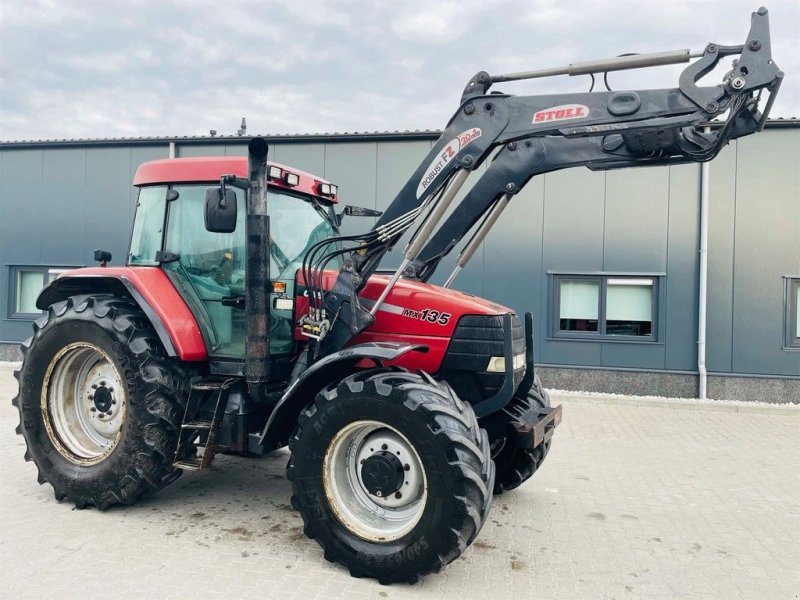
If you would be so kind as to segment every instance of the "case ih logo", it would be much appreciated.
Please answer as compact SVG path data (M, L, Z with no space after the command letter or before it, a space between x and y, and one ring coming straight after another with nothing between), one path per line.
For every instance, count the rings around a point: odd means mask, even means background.
M562 105L542 110L534 114L532 121L534 124L538 123L585 118L589 116L589 109L587 106L578 104L570 104L566 105Z
M477 128L473 128L461 133L444 147L438 156L434 158L426 171L425 175L421 180L417 188L416 197L420 198L422 195L435 180L445 167L462 149L481 136L481 129Z

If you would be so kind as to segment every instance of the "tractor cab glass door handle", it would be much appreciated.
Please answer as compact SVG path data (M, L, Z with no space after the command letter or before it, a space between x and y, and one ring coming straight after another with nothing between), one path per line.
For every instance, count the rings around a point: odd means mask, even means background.
M227 306L239 309L245 309L245 300L244 296L228 296L221 298L221 302L222 306Z

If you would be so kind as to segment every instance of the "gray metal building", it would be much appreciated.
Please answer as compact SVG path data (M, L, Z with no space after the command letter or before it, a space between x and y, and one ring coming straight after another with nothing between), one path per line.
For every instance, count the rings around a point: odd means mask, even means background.
M700 164L594 173L582 168L556 172L535 179L518 195L454 286L535 315L536 357L546 387L689 397L697 396L700 247L701 169ZM708 397L800 403L800 121L770 121L765 132L731 144L709 166L707 343ZM170 156L245 155L245 140L237 137L0 142L0 359L16 359L16 343L29 336L36 313L31 304L39 288L61 269L91 264L93 248L110 249L116 263L124 262L136 196L130 182L140 163ZM438 137L438 132L270 136L271 159L316 173L338 184L342 203L379 208L385 207ZM450 256L437 273L437 284L447 276L455 260ZM351 231L369 226L365 219L344 222Z

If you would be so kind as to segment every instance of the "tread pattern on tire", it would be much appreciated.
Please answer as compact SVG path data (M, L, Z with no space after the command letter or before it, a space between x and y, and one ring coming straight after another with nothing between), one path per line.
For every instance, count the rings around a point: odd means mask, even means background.
M414 583L423 575L438 571L457 558L475 539L485 522L490 509L495 472L487 434L480 427L470 405L460 400L446 383L436 381L428 377L396 368L357 373L327 387L302 412L288 446L292 452L287 468L287 476L293 485L292 505L303 517L305 534L319 543L328 561L345 564L353 577L376 577L381 584L401 582ZM332 546L326 546L310 522L298 493L295 475L295 452L306 428L310 426L314 417L327 403L336 402L338 396L345 391L355 394L378 394L386 396L399 392L403 393L405 407L429 423L429 428L447 449L446 454L451 473L462 493L456 496L457 509L446 531L438 532L447 539L447 551L438 555L422 569L410 573L401 569L383 570L376 574L368 572L349 555Z
M25 461L34 461L38 471L37 479L40 484L51 483L57 501L70 500L78 508L95 507L102 511L116 504L128 505L174 481L180 473L171 466L183 415L183 393L187 376L175 362L166 357L161 344L146 318L136 304L124 298L98 295L72 298L53 305L33 325L34 335L22 344L23 366L13 374L19 383L19 394L11 401L20 413L20 422L16 430L26 441ZM97 324L133 355L134 359L128 367L139 380L140 398L144 403L144 410L139 411L139 416L146 415L140 431L133 434L139 437L135 454L128 456L116 477L108 479L109 487L87 493L78 491L63 474L53 470L53 462L47 457L58 450L39 444L37 427L41 420L39 416L25 413L22 397L23 389L30 389L30 383L23 381L27 361L36 360L36 345L42 337L66 321L89 321ZM134 401L129 393L128 404Z
M497 475L494 488L494 494L499 495L517 488L530 478L540 468L548 453L551 445L551 440L534 449L523 448L516 451L505 464L497 464ZM528 406L527 410L538 412L539 408L550 407L549 396L542 386L537 375L524 401Z

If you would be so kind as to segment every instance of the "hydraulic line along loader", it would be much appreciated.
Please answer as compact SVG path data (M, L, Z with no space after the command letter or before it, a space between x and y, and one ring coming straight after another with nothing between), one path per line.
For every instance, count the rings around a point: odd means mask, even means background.
M16 405L27 447L25 458L36 463L40 483L50 482L57 499L99 508L131 503L175 480L185 470L205 470L218 452L260 454L288 445L293 507L302 515L306 533L323 547L326 559L345 564L353 575L409 583L454 561L473 541L487 518L493 495L515 489L534 474L547 455L562 409L552 406L534 371L532 316L453 290L450 285L508 204L533 175L580 165L599 170L711 160L730 140L762 130L783 76L771 58L767 10L754 12L747 42L738 46L707 45L702 52L678 51L625 56L545 70L493 76L479 71L466 86L458 108L439 139L384 213L349 206L337 214L337 186L314 175L267 161L268 146L262 138L251 139L248 158L196 158L161 160L143 164L134 176L139 195L126 267L108 267L109 253L95 252L102 266L68 271L44 288L36 303L45 313L24 345ZM676 88L518 96L488 90L496 83L562 75L589 75L689 61ZM376 274L382 258L405 233L413 231L400 267L389 276ZM441 261L472 230L444 287L427 283ZM463 182L496 150L493 162L443 223L439 224ZM380 216L372 230L360 235L339 235L342 217ZM720 84L701 88L697 82L727 57L736 57Z

